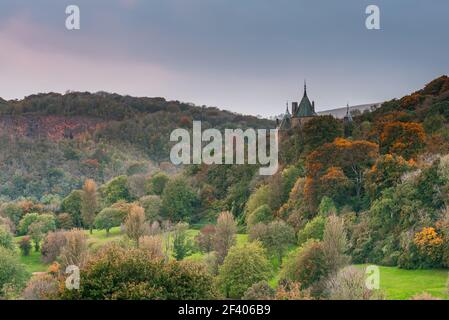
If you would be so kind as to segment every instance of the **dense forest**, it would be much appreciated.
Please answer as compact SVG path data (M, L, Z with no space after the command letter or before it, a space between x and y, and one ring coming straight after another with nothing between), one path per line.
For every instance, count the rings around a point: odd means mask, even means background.
M280 171L271 177L260 176L255 165L192 165L177 169L167 163L169 133L176 127L191 128L192 120L203 120L204 127L227 128L273 128L274 122L204 107L197 107L160 98L135 98L103 93L36 94L19 101L0 101L0 290L0 296L8 298L45 299L282 299L388 299L381 289L366 288L362 265L373 264L409 270L449 268L449 77L443 76L428 83L423 89L402 98L385 102L376 111L354 114L353 121L344 121L328 116L315 117L300 128L294 128L280 136ZM80 267L81 281L79 291L64 288L66 266ZM31 277L23 262L31 255L37 256L45 270ZM94 241L102 229L106 233L102 241ZM428 293L414 297L433 299Z

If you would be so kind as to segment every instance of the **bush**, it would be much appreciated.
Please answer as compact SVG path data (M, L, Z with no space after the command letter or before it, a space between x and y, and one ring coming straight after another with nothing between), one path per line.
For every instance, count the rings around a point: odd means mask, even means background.
M66 242L64 246L62 247L59 258L61 265L62 270L66 270L67 266L74 265L79 267L83 266L86 260L88 255L87 246L87 236L83 230L78 229L74 229L69 231L65 232Z
M7 292L6 293L7 288L17 292L22 290L26 283L27 277L28 279L28 274L19 260L12 251L2 247L0 247L0 298L4 296Z
M194 190L190 187L185 179L179 177L173 179L168 182L162 194L162 213L163 217L169 219L170 221L177 222L182 221L189 222L194 212L195 207L198 205L198 197Z
M145 250L121 247L116 244L112 243L101 248L96 255L92 255L80 270L80 290L74 291L64 290L62 299L81 299L104 300L126 299L135 300L184 300L211 299L215 297L212 277L208 274L203 266L193 263L172 261L165 264L163 260L153 260Z
M28 283L22 294L23 299L28 300L52 300L57 299L59 292L59 284L57 278L56 280L53 276L46 274L41 275L33 276Z
M23 256L29 256L32 246L30 237L28 236L24 236L19 242L19 247Z
M174 256L178 261L182 260L191 253L192 245L191 241L187 238L187 236L188 224L182 223L178 223L175 227L173 239L173 254Z
M220 268L217 281L222 292L226 297L237 299L242 297L249 287L258 282L269 279L271 266L260 243L256 241L257 242L247 243L240 247L232 247L225 259L223 264Z
M298 232L298 245L301 245L300 246L306 242L311 239L314 239L320 241L323 239L324 230L326 222L326 218L322 215L318 215L313 219L306 224L303 229Z
M329 299L334 300L369 300L378 299L382 297L376 291L370 290L366 287L366 283L365 276L364 272L352 266L350 266L340 270L337 274L332 277L327 281L326 286L327 292Z
M296 282L282 281L283 283L279 285L276 291L275 299L278 300L311 300L312 298L310 294L309 290L303 290L300 283Z
M5 226L0 225L0 246L9 250L14 250L15 246L14 247L14 242L12 234L7 230Z
M19 224L18 230L21 235L23 235L28 234L30 225L34 223L42 223L42 230L40 230L44 233L47 233L48 231L55 230L56 228L56 224L55 217L51 214L50 214L29 213L24 216L21 220Z
M252 285L245 293L242 299L245 300L271 300L274 298L276 291L269 285L267 281L261 281Z
M44 239L41 249L42 257L42 261L47 264L54 262L59 256L63 247L65 246L67 242L66 235L66 231L57 231L53 232L49 232Z
M139 239L139 248L144 251L148 253L149 257L151 260L158 259L163 259L165 256L163 250L163 245L162 240L160 236L144 236Z

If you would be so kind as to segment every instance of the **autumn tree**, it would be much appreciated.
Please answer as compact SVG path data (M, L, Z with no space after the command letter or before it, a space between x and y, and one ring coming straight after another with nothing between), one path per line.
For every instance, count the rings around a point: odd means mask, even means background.
M304 136L304 143L308 146L309 150L313 150L322 145L326 143L330 143L339 137L343 137L343 127L341 122L330 115L324 115L326 116L314 117L309 121L305 123L303 129L302 127L302 132Z
M92 235L94 221L97 208L97 194L96 185L95 181L91 179L87 179L83 185L83 189L81 205L81 214L83 221L84 225L86 225L89 229Z
M195 238L195 241L197 246L202 252L209 253L213 250L214 240L216 229L214 225L208 224L203 227Z
M145 216L143 208L136 205L133 205L131 208L125 221L125 226L124 224L126 234L129 238L133 240L138 244L138 239L142 236L147 232L148 228L145 222Z
M407 159L416 158L417 154L422 150L425 145L425 141L426 137L425 132L421 124L412 122L401 122L392 122L388 123L383 127L383 131L380 136L380 147L382 153L392 153L400 155Z
M214 240L214 249L216 253L217 259L218 264L222 264L229 250L236 242L236 238L237 226L233 216L230 212L221 212L217 220L216 229Z

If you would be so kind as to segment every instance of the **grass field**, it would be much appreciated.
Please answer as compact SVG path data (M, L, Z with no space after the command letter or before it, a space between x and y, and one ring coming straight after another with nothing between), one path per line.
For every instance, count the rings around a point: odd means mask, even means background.
M385 293L387 299L398 300L408 299L417 294L425 292L444 299L449 299L447 292L448 270L405 270L394 267L380 267L380 287ZM89 236L88 244L92 248L97 248L111 241L119 241L123 237L119 227L111 229L109 237L104 230L94 230L91 236L87 230L86 232ZM46 271L49 266L42 263L40 257L40 253L32 250L28 257L21 256L21 261L29 273ZM279 279L279 267L276 259L272 259L274 273L272 278L269 282L271 286L275 287ZM197 252L186 258L195 261L201 261L205 255ZM247 235L243 234L237 234L237 245L243 245L247 240ZM199 231L191 228L188 232L188 236L192 239L197 235ZM21 239L17 236L16 241ZM357 267L364 267L362 264Z

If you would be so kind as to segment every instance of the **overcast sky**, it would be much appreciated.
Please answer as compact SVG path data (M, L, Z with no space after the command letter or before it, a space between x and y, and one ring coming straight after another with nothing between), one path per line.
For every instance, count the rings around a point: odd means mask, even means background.
M0 98L13 99L40 92L75 90L95 92L101 90L137 96L156 96L218 107L247 114L275 115L284 111L286 101L299 100L302 95L303 80L307 79L309 97L316 102L317 111L342 106L348 102L352 105L376 102L402 96L420 88L435 77L449 73L449 38L448 34L449 0L343 0L103 0L0 0ZM81 30L69 31L65 28L65 7L72 4L78 5L81 12ZM370 4L377 4L381 11L381 30L367 30L365 26L365 9Z

